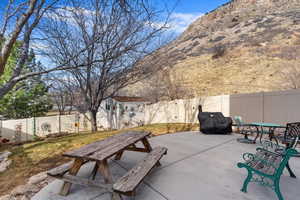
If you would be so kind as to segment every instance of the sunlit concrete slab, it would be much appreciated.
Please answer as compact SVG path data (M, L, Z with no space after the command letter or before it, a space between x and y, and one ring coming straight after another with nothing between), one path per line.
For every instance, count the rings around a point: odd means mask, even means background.
M263 187L253 183L249 183L248 193L239 192L247 173L245 169L239 169L236 165L238 161L242 161L242 154L246 152L255 152L257 145L237 143L236 138L241 136L231 135L204 135L195 131L154 137L150 139L151 146L164 146L168 148L168 154L161 159L162 166L153 170L145 179L143 183L138 187L136 200L180 200L184 199L193 200L205 199L216 200L272 200L276 199L275 193L271 189ZM110 198L109 194L105 193L98 188L85 187L73 185L70 194L65 197L58 195L62 182L57 180L48 185L32 198L32 200L109 200ZM145 153L133 152L126 152L120 161L112 161L110 162L113 175L115 179L122 176L128 170L144 157ZM286 200L294 200L299 198L300 194L300 178L296 179L289 177L286 170L281 179L281 190ZM300 176L300 158L292 158L290 164L296 174ZM92 170L94 165L93 163L87 163L80 172L80 176L87 177ZM96 178L102 180L99 174Z

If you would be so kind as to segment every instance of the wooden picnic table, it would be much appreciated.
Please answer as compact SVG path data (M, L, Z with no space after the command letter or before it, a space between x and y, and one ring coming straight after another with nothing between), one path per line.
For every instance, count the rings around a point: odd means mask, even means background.
M63 156L75 159L71 162L48 171L48 175L55 177L64 181L64 183L61 189L60 194L65 196L69 193L71 185L74 184L93 186L99 187L111 193L114 200L120 199L120 195L115 192L113 188L114 181L109 167L108 160L114 156L116 160L120 160L124 151L134 151L150 153L152 148L147 138L151 133L150 132L131 131L116 135L115 135L106 139L89 144L75 150L64 153ZM144 173L138 178L134 178L139 181L136 183L131 183L131 191L124 191L124 193L131 193L143 178L151 170L155 164L159 165L159 160L163 154L166 154L166 149L161 147L154 152L155 155L150 155L147 157L151 157L153 164L151 164L148 171L138 173ZM85 163L90 161L95 161L95 166L91 173L92 181L91 179L83 178L76 176L79 170ZM97 172L98 172L104 177L104 184L94 180ZM127 181L125 184L123 179L117 183L119 189L120 185L128 185ZM142 142L143 148L134 145L138 142ZM143 160L142 164L147 163L147 160ZM127 177L126 180L129 180Z

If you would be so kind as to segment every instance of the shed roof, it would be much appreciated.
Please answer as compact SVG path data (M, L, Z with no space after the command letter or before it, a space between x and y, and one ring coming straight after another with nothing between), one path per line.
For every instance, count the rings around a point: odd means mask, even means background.
M137 97L121 96L116 96L112 98L115 100L121 102L147 102L147 100L145 98L141 97Z

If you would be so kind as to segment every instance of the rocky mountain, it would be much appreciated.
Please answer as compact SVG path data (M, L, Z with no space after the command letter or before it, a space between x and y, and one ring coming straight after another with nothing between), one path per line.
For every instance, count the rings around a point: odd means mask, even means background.
M295 78L296 75L300 77L300 0L232 0L232 1L208 13L201 17L189 26L178 38L155 53L155 58L163 60L163 63L168 63L167 67L172 71L173 77L173 81L178 81L186 88L192 89L194 95L212 95L256 92L298 87Z

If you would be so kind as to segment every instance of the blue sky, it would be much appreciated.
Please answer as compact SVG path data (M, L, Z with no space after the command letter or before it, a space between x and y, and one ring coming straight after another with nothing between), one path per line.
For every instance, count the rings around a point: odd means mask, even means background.
M229 2L231 0L163 0L165 1L157 0L159 1L154 0L159 4L158 2L164 2L168 4L168 6L174 7L172 6L176 5L176 6L171 17L172 21L172 26L171 31L173 31L177 34L179 34L185 30L189 24L190 24L202 15L220 6L225 3ZM8 0L0 0L0 14L3 9L7 3ZM67 0L62 0L62 2L67 2ZM16 0L18 2L22 0Z
M230 1L231 0L178 0L169 0L167 2L169 6L174 6L176 3L176 6L171 17L172 22L171 25L172 26L171 31L173 31L178 34L179 34L185 30L188 26L190 24L202 15Z
M188 13L205 13L212 10L221 5L227 2L229 2L229 0L180 0L177 7L176 6L175 12ZM170 0L170 2L176 2L176 0Z
M177 36L181 34L190 24L201 16L210 11L220 6L225 3L229 2L231 0L154 0L156 3L156 5L160 6L160 3L163 2L167 3L168 7L175 7L171 16L171 21L169 25L171 26L170 31L172 35L176 37ZM8 1L9 0L0 0L0 13L1 15L3 11ZM14 1L21 2L23 1L22 0L16 0ZM69 0L63 0L60 2L66 2Z

